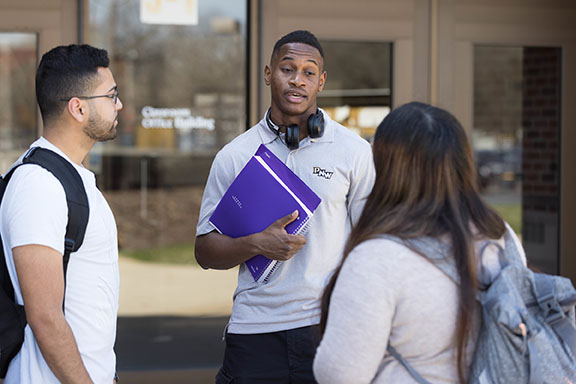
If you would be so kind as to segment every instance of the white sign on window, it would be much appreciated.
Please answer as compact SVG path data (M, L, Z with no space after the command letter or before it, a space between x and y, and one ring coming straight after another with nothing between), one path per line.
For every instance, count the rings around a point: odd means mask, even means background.
M215 119L211 118L206 118L202 116L193 116L190 108L157 108L149 106L143 107L141 112L143 117L142 122L143 128L162 128L187 130L189 131L193 129L205 129L212 132L215 128Z
M198 25L198 0L140 0L140 22L147 24L182 25Z

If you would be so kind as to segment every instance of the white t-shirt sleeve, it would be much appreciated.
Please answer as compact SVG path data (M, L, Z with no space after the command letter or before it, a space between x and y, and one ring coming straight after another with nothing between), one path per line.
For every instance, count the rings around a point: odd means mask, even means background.
M321 342L317 350L314 362L314 374L319 384L371 383L377 373L386 351L396 304L396 294L390 286L392 279L384 263L375 262L378 256L365 244L361 244L350 253L342 268L331 297L327 326Z
M9 234L11 248L27 245L43 245L64 253L64 240L68 218L68 209L64 189L59 181L48 171L38 165L22 165L15 171L8 185L3 201Z

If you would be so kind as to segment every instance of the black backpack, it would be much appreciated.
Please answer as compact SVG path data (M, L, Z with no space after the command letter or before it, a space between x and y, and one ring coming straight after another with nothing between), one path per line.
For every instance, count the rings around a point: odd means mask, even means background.
M66 272L70 254L78 250L83 242L89 215L89 207L87 197L81 177L71 163L53 151L35 146L25 156L22 163L12 168L4 178L0 177L0 205L8 183L17 167L27 164L37 164L49 171L61 182L66 194L68 209L68 221L65 237L65 248L63 261L65 282L66 280ZM5 377L11 360L17 355L24 340L24 330L27 324L24 307L16 303L14 289L8 271L2 243L0 238L0 379Z

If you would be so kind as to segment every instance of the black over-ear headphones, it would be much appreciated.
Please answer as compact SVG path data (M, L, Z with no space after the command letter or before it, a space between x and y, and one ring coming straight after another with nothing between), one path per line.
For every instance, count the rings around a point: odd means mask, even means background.
M280 131L282 127L286 128L285 142L288 148L292 150L299 148L299 126L296 124L285 126L277 126L270 118L270 109L268 109L265 116L266 122L268 126L276 135L280 136ZM323 137L325 125L323 113L318 108L315 113L309 116L307 121L308 129L309 138L318 138Z

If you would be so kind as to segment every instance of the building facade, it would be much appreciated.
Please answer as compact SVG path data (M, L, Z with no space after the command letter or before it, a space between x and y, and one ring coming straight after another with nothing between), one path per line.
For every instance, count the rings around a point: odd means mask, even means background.
M269 92L263 81L263 68L267 64L276 39L295 29L309 29L320 39L326 51L327 83L318 103L336 119L369 140L378 124L391 108L416 99L450 110L470 133L483 195L521 235L530 263L539 270L564 275L576 282L576 195L576 151L570 149L576 140L576 4L571 0L239 0L0 0L0 173L41 133L41 121L34 99L34 70L41 55L58 44L87 43L108 49L124 106L119 118L119 137L113 142L95 146L85 166L93 170L117 217L121 250L122 284L120 331L138 328L141 324L170 328L163 319L186 319L182 341L202 328L197 318L213 318L216 330L225 323L235 282L234 274L199 271L193 264L194 233L203 186L214 154L226 143L258 121L269 107ZM171 364L156 366L143 355L122 359L120 351L128 340L119 337L119 361L121 372L141 371L148 363L153 370L185 372L206 369L210 376L222 349L220 343L213 348L215 358L192 351L184 352ZM161 333L151 333L152 346L174 346Z

